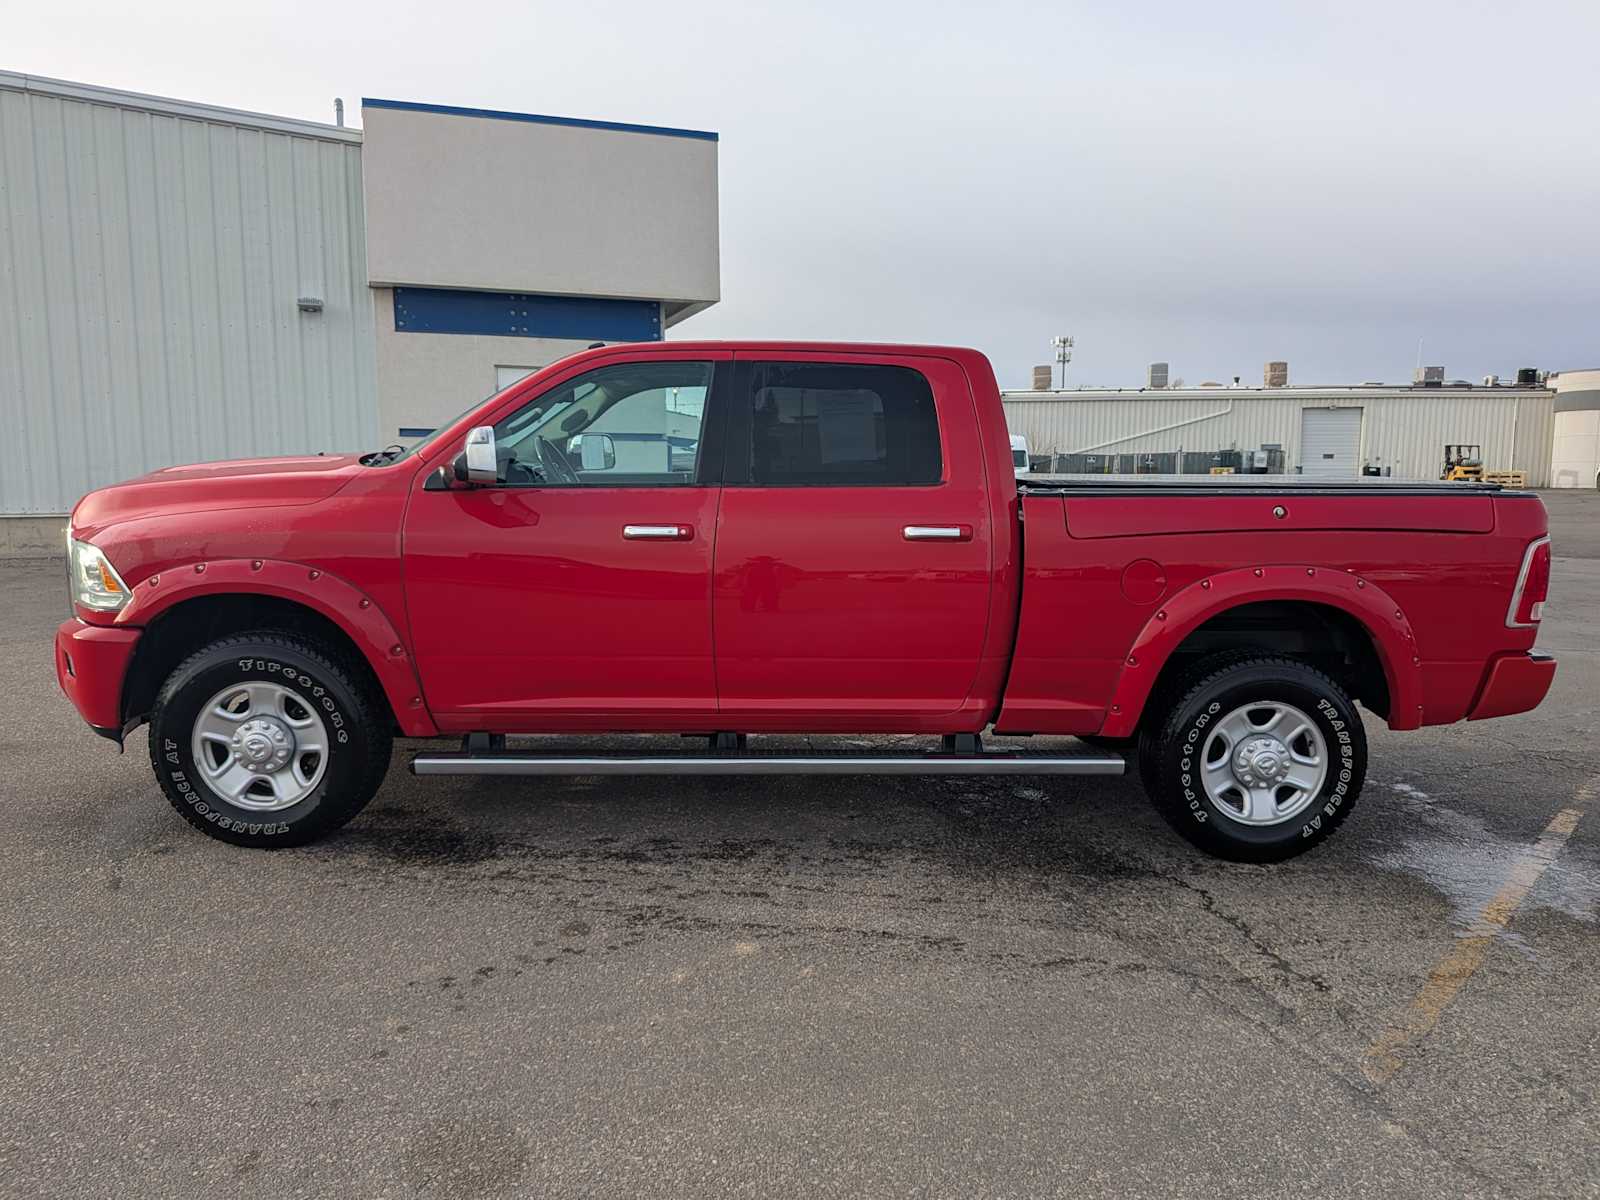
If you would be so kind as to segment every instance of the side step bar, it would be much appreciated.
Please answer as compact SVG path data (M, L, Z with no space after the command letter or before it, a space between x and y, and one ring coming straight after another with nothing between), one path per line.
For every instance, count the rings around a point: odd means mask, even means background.
M1125 759L1115 754L1064 756L1030 753L802 754L780 752L730 754L593 756L502 752L419 754L411 762L414 775L574 776L719 775L1082 775L1119 776L1125 773Z

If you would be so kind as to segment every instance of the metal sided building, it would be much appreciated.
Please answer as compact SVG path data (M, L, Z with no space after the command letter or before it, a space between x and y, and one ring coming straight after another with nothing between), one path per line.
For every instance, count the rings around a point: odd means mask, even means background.
M1010 432L1027 437L1031 456L1051 455L1051 470L1079 472L1204 472L1208 465L1271 463L1271 471L1325 478L1356 478L1365 472L1410 479L1438 479L1446 445L1478 444L1486 470L1524 470L1530 487L1547 487L1550 475L1554 394L1549 388L1477 385L1403 386L1370 384L1333 387L1206 387L1008 391L1002 394Z
M84 491L175 463L242 457L361 450L417 436L525 373L598 341L649 340L720 298L716 134L706 132L379 100L364 101L361 131L0 71L0 440L0 554L59 553L62 519Z

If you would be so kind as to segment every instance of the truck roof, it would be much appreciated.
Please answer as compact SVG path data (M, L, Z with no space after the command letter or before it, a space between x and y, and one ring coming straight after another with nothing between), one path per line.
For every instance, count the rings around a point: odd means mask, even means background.
M595 349L668 352L697 351L762 351L804 353L937 356L957 359L975 357L987 362L987 357L975 348L950 345L757 339L697 340L675 340L670 341L631 343L608 343Z

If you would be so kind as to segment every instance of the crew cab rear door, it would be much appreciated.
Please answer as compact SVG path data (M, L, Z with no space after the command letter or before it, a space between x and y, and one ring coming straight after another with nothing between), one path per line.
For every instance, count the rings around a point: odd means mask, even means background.
M728 728L940 729L939 717L960 711L978 675L989 610L992 536L983 457L970 387L958 364L935 356L749 351L735 353L714 580L714 634L721 718Z

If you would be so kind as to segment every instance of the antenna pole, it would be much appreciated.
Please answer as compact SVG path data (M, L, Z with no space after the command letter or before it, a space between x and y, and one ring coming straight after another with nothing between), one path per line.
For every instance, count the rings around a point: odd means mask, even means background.
M1071 336L1061 335L1053 338L1052 343L1055 349L1055 358L1060 367L1060 389L1064 391L1065 381L1065 374L1067 363L1071 361L1074 340Z

